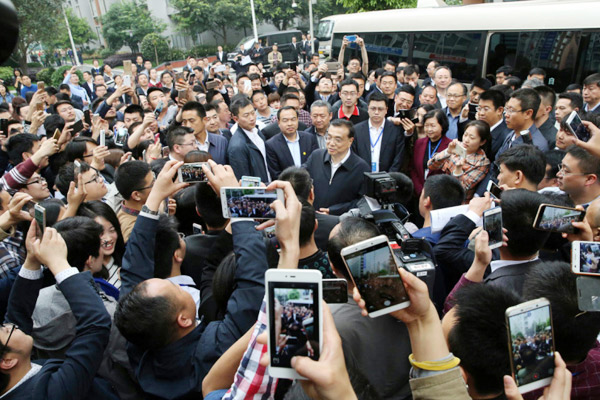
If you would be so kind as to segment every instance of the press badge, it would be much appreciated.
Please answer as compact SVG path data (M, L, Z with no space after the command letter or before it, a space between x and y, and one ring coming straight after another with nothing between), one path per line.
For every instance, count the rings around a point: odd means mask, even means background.
M379 163L376 162L371 162L371 172L378 172L378 168L377 164Z

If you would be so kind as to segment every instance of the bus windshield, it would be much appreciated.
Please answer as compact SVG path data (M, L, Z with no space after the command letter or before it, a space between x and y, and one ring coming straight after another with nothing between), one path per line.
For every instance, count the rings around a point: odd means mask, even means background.
M331 39L333 29L334 25L334 21L330 20L320 20L319 24L315 33L316 38L320 41L327 41Z

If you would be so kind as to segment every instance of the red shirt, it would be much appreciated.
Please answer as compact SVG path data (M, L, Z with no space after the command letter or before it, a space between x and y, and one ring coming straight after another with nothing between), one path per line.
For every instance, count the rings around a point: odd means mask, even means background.
M343 119L350 120L351 117L354 116L358 116L359 114L359 110L357 106L358 105L355 105L353 113L349 116L346 116L343 111L343 105L339 107L338 116L339 119Z

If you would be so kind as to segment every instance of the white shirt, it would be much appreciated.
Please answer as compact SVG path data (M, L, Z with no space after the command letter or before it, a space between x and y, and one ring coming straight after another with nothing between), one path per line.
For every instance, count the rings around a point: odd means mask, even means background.
M210 143L208 140L208 135L207 133L204 144L203 142L202 144L200 141L196 140L197 148L201 151L209 152Z
M301 166L301 152L298 133L296 131L296 136L294 140L290 141L286 136L282 134L294 161L294 165L297 167Z
M336 172L341 166L345 161L347 161L350 156L351 152L350 148L347 153L342 160L338 163L337 164L332 161L334 160L331 160L331 175L330 184Z
M200 304L200 291L195 287L195 283L192 278L186 275L179 275L177 276L170 277L166 279L178 285L185 291L189 293L192 297L196 305L196 317L198 317L197 313L198 308Z
M383 131L385 123L385 118L380 127L377 128L372 125L371 119L368 120L370 140L371 162L371 172L379 172L379 163L381 148L381 144L383 135Z
M266 148L264 140L260 137L258 133L258 129L255 127L251 132L243 128L243 130L252 142L258 148L262 155L265 163L265 167L267 174L270 182L271 179L266 160Z
M492 273L501 268L508 266L522 264L527 263L538 260L540 258L537 256L529 260L522 260L518 261L508 260L501 260L491 261L490 266Z

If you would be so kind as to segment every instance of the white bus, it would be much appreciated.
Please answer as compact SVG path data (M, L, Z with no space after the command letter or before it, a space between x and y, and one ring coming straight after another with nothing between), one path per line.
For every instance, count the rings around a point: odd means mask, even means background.
M502 65L512 65L515 75L525 79L531 67L543 67L547 73L547 83L558 91L562 91L569 83L580 82L588 75L600 71L600 0L531 0L505 3L487 3L471 5L390 10L331 16L321 19L316 35L320 43L319 48L325 55L337 58L344 35L357 34L364 38L368 52L370 66L381 66L385 60L402 61L419 65L424 78L425 67L430 61L435 60L452 68L453 76L463 82L470 82L476 77L489 77L494 83L495 70ZM346 52L346 63L352 55L361 56L355 43Z

